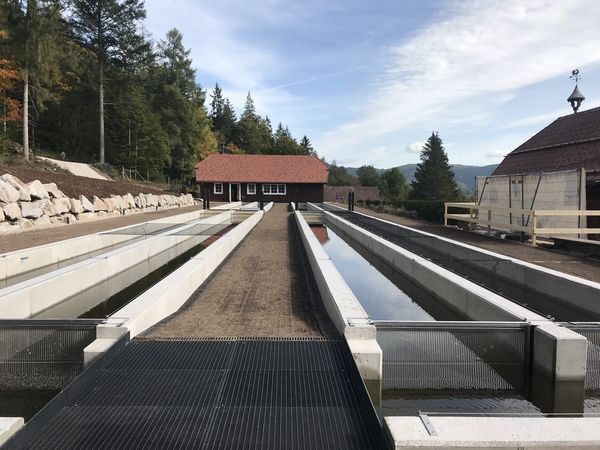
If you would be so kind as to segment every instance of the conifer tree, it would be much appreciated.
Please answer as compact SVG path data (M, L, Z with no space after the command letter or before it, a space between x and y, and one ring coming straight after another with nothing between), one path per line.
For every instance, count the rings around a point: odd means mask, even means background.
M62 85L62 77L58 69L59 50L62 39L62 21L60 0L7 0L3 14L7 14L7 22L11 27L11 41L10 45L15 60L19 62L23 85L22 114L22 138L24 158L29 160L29 107L32 100L36 112L43 112L48 100L57 99L60 95L60 89L56 85Z
M106 71L112 65L124 67L138 59L139 55L147 52L147 43L142 34L138 32L138 24L146 15L143 0L71 0L71 11L70 24L77 40L83 46L92 52L95 57L97 66L97 81L99 100L99 158L101 163L105 163L105 139L104 120Z
M306 154L313 156L318 156L309 139L306 135L304 135L299 144L303 153Z
M442 141L437 132L433 132L424 145L422 149L420 157L421 161L417 166L414 177L415 178L411 185L412 189L410 198L420 200L429 200L448 201L456 199L459 193L452 169L449 164L448 157L444 149Z

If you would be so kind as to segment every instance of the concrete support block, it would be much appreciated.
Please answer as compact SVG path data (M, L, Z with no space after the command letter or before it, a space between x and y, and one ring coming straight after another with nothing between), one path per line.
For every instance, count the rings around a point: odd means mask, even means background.
M372 339L347 339L347 342L356 364L361 375L364 380L382 380L382 366L383 356L382 351L376 340Z
M587 339L571 330L550 323L537 325L534 332L533 357L533 367L543 374L557 381L584 381L586 373L587 351Z
M112 347L119 339L97 339L84 348L84 368L86 368L98 358Z
M24 419L20 417L0 417L0 447L13 436L20 428L24 426Z

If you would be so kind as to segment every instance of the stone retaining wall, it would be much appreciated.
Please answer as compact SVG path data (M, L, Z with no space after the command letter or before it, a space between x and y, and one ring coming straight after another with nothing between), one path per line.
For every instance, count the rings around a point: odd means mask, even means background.
M143 212L194 205L194 200L191 194L177 196L165 194L161 195L139 193L136 197L129 193L123 196L115 195L105 198L93 197L89 199L82 195L77 198L70 198L64 195L57 187L55 183L42 184L38 179L28 184L9 174L0 176L0 233L4 234L57 224L69 224L77 222L130 214L137 212Z

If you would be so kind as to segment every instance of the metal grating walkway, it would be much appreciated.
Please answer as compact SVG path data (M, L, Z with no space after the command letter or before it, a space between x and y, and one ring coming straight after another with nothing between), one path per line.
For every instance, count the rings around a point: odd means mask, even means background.
M35 417L7 444L7 448L82 448L145 449L149 448L260 449L378 449L387 447L381 428L346 343L342 340L319 338L265 339L241 338L180 340L133 340L111 361L94 365Z

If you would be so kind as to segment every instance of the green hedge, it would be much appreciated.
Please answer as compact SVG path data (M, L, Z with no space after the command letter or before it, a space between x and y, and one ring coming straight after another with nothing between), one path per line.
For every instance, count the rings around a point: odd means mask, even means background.
M406 200L394 202L387 202L379 200L367 200L363 202L357 202L358 204L362 204L368 208L373 208L381 210L402 210L406 211L407 215L416 215L418 218L438 223L443 223L444 219L444 201L416 200ZM395 211L387 211L393 213Z

